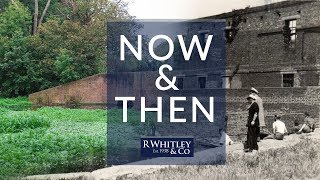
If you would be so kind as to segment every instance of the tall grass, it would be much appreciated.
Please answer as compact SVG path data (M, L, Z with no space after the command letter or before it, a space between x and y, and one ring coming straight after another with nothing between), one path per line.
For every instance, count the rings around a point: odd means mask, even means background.
M166 168L153 173L139 176L131 179L147 180L145 179L159 179L163 180L170 179L191 179L198 180L205 179L233 180L237 179L242 180L270 179L274 180L295 179L304 179L314 177L320 174L320 144L310 140L304 139L295 146L269 150L265 152L261 152L257 155L249 155L229 154L227 157L227 164L214 166L214 165L184 166Z

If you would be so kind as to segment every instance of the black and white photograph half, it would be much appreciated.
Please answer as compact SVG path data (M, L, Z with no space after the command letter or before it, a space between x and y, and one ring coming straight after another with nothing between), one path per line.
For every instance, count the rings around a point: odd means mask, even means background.
M182 180L320 180L320 0L74 0L0 0L0 180L169 180L173 179Z

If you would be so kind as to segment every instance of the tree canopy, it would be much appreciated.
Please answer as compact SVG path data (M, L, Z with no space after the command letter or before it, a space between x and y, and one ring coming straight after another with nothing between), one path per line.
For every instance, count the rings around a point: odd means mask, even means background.
M26 95L34 92L106 71L106 52L105 48L106 44L106 21L111 20L133 20L127 11L127 4L122 1L100 0L45 0L41 1L35 0L5 0L0 2L0 84L0 96L6 96L8 97Z

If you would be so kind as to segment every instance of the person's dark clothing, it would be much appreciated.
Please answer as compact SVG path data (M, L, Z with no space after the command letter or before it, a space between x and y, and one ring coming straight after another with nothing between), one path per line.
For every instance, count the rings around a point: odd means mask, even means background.
M259 108L257 103L255 102L254 101L248 109L249 113L249 115L247 121L247 125L248 127L252 126L259 127L259 118L258 115L254 121L254 125L251 125L251 123L253 120L255 114L257 115L259 112Z
M249 126L251 127L248 127L247 137L248 149L251 150L258 150L257 138L258 136L257 137L258 131L258 127L254 126Z
M249 150L258 150L257 138L258 138L260 132L259 131L259 118L257 115L256 119L254 119L253 119L255 114L258 115L259 109L258 104L255 102L253 102L249 108L248 110L249 112L247 123L248 130L247 135L247 143ZM254 124L252 126L251 122L254 120Z

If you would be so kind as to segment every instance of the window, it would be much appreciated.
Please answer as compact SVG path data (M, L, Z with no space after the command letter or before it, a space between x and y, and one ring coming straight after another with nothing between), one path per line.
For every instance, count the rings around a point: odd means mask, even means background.
M180 90L184 88L184 81L183 77L178 77L177 80L177 88Z
M231 29L226 29L225 32L225 36L226 40L228 43L232 42L232 33Z
M206 88L206 77L198 77L198 80L199 88L202 89Z
M294 87L294 74L283 74L282 76L284 77L282 78L283 80L282 84L284 84L281 86L286 87Z
M283 28L284 32L285 43L288 44L296 41L297 37L296 28L297 24L297 20L295 19L291 20L286 20L285 23L285 27Z
M227 28L226 26L225 33L225 38L227 43L232 43L235 38L235 36L236 36L239 29L236 27L228 26Z

